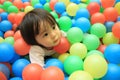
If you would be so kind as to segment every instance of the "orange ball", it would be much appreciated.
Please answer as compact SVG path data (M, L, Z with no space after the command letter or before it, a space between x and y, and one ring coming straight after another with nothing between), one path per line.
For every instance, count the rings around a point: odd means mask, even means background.
M108 7L110 8L106 8L103 13L106 19L106 21L116 21L118 16L118 13L116 9L112 7Z
M54 10L54 5L59 1L57 0L51 0L49 3L51 9Z
M120 22L116 22L113 26L112 28L112 32L115 37L120 38Z
M23 8L23 4L22 0L14 0L13 3L18 9L19 9Z
M14 35L14 39L15 41L20 38L22 38L20 31L19 29L18 31L16 31Z
M116 0L101 0L101 4L103 8L106 8L114 6Z
M51 66L47 68L43 71L42 70L41 79L39 80L64 80L64 74L61 69L58 68L54 66Z
M8 20L12 23L16 22L15 21L15 19L16 13L10 13L8 16Z
M62 53L64 53L68 51L70 47L70 44L68 40L64 37L62 37L59 44L56 46L54 48L55 51L61 54Z
M7 79L4 73L2 72L0 72L0 80L7 80Z
M2 9L0 9L0 13L4 12L4 10Z
M102 45L102 43L98 48L98 50L102 52L103 54L106 48L106 45Z
M100 23L104 24L105 20L105 16L101 13L98 12L94 14L91 16L91 22L92 24L96 23Z
M30 49L30 45L29 45L21 38L20 38L16 40L14 44L14 48L17 54L22 55L27 55L28 54Z
M40 77L42 70L43 70L41 66L37 64L33 63L32 63L28 65L23 69L22 76L23 80L41 80ZM46 77L47 77L47 76L46 75Z
M4 38L12 36L13 37L14 35L14 31L10 30L8 32L7 30L4 34Z
M92 3L88 4L87 8L91 16L92 15L95 13L100 11L100 5L96 2L90 2Z

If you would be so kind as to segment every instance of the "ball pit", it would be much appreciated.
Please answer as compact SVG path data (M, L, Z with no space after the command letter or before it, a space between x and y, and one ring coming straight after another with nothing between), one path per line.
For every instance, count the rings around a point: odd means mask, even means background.
M0 80L55 80L77 80L82 78L82 80L120 80L120 75L119 62L120 57L119 53L120 39L120 0L0 0L0 65L4 65L4 67L0 66ZM67 33L66 38L62 38L62 42L57 46L56 45L54 49L57 53L61 53L56 56L54 56L45 62L46 66L43 71L41 66L32 63L28 64L25 60L29 61L29 52L30 46L25 43L21 37L21 35L20 31L16 31L17 26L20 24L25 14L30 11L34 9L35 8L40 8L46 10L51 13L60 26L60 30L61 30ZM5 66L5 62L9 64L9 66ZM22 73L23 66L25 67L23 71ZM25 64L23 65L19 64L21 63ZM24 60L20 61L22 60L20 59L26 59Z

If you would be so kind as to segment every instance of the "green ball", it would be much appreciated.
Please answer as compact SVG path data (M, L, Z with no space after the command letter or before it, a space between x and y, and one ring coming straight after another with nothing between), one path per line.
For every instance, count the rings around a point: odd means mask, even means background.
M59 25L61 30L66 31L67 31L71 28L72 24L72 20L68 17L67 16L64 16L60 17L60 18L58 22Z
M4 40L1 36L0 39L0 43L4 42Z
M12 37L6 37L4 40L4 42L6 42L12 45L14 45L14 38Z
M83 62L81 58L80 57L71 55L72 56L69 56L65 59L64 64L64 69L66 73L70 75L72 73L75 71L79 70L83 70Z
M90 33L96 35L98 38L102 38L106 33L106 29L104 25L100 23L96 23L92 25L90 29Z
M4 9L3 5L0 4L0 9Z
M48 10L46 11L51 12L52 11L48 2L43 5L44 10Z
M78 3L79 9L82 8L87 8L87 4L83 3L80 3L79 5Z
M73 43L80 42L82 41L83 37L83 33L81 29L77 27L73 27L69 29L67 33L67 38L69 42L73 44Z
M39 0L31 0L32 7L33 6L35 6L38 2L39 4Z
M83 44L85 44L88 50L94 50L98 48L100 44L99 38L95 35L93 34L88 34L84 36L83 40Z
M8 7L13 5L12 2L8 1L6 1L3 3L3 7L6 12L8 8Z
M119 38L116 38L113 34L112 32L107 32L109 33L106 33L104 37L102 39L103 44L107 45L114 44L118 44L119 42Z
M18 13L18 11L19 11L17 7L12 5L13 6L9 6L7 10L9 13Z
M49 13L56 19L58 19L58 14L56 12L52 11Z

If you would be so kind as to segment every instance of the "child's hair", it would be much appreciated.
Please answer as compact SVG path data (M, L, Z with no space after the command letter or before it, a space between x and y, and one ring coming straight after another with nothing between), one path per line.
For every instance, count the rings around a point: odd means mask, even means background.
M26 43L30 45L41 45L39 44L38 44L36 40L35 41L35 36L39 34L40 33L40 29L47 29L47 26L52 26L56 24L58 25L56 21L52 15L48 12L45 10L39 9L35 9L29 12L24 16L22 21L18 28L19 28L22 36Z

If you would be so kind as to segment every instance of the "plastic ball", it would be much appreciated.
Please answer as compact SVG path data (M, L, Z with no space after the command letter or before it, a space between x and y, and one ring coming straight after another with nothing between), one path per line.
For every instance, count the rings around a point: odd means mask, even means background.
M78 70L83 70L83 62L81 58L77 56L71 55L69 56L68 56L64 62L64 68L65 72L69 75ZM74 65L74 66L73 67L73 65Z
M75 26L80 28L84 33L88 32L88 30L89 30L91 25L89 20L87 18L83 17L80 18L75 21Z
M101 4L103 8L113 7L115 3L115 0L111 0L107 1L105 0L101 0Z
M47 68L51 66L55 66L59 68L63 71L64 70L63 65L63 63L59 60L55 58L50 58L52 59L48 59L45 64L45 68Z
M30 48L30 44L29 46L22 38L18 39L17 39L14 44L14 48L17 54L21 55L25 55L29 53ZM19 45L19 46L18 47L18 45Z
M66 7L64 3L62 2L58 2L54 5L54 9L57 13L62 14L64 12L65 12Z
M84 59L87 53L87 48L84 44L80 43L75 43L73 44L72 44L69 50L70 54L70 55L74 55L78 56L82 59Z
M39 8L43 9L43 5L39 3L38 3L36 4L35 4L34 8Z
M28 6L31 6L30 2L24 2L23 4L24 8Z
M119 11L120 6L120 2L116 3L114 8L117 10L119 17L120 15L120 9Z
M89 11L85 8L80 8L82 9L78 9L77 13L76 11L75 19L81 18L82 17L89 18L90 16Z
M8 32L7 30L4 34L4 38L12 36L13 37L14 35L14 31L10 30Z
M107 32L109 33L106 33L102 39L103 44L106 45L114 44L115 43L119 43L119 38L115 37L113 33L111 32Z
M44 10L49 11L47 12L51 12L52 11L48 2L43 5Z
M88 4L87 8L91 16L92 15L95 13L100 11L100 5L96 2L92 2Z
M93 78L90 73L89 73L85 71L76 71L74 72L70 75L69 80L79 80L77 79L82 80L93 80Z
M0 72L4 73L2 74L5 75L5 76L8 80L10 76L10 71L8 67L5 65L0 63ZM0 76L1 76L1 75L0 74ZM0 79L1 79L1 78L0 77Z
M13 5L9 6L7 10L9 14L10 13L18 13L18 11L19 11L17 7Z
M67 33L67 38L71 44L72 43L81 42L83 38L83 33L81 29L77 27L73 27L69 29Z
M37 64L33 63L30 64L29 64L23 69L22 76L23 80L42 80L40 78L42 70L43 70L41 66ZM47 74L47 76L48 76L48 75Z
M62 37L59 44L56 46L54 46L54 50L59 53L61 53L59 54L63 53L67 52L70 47L70 43L68 41L65 37Z
M91 55L85 58L83 66L84 67L84 71L86 71L90 73L93 78L101 78L107 73L107 69L108 69L107 63L105 59L99 55L95 54L94 54L92 55Z
M50 0L49 4L51 9L54 10L54 8L55 4L59 1L57 0Z
M93 34L88 34L84 36L83 41L83 45L84 43L87 48L87 50L93 50L98 48L100 44L99 38L95 35Z
M64 80L64 74L61 69L58 68L54 66L51 66L42 71L40 80ZM35 79L34 77L33 79ZM38 80L37 78L36 80ZM47 76L47 77L46 78L46 76ZM30 78L30 80L31 80L31 79Z
M12 65L12 70L13 74L17 77L22 77L22 72L25 67L29 64L31 63L27 60L25 59L19 59L15 61Z
M108 32L112 32L112 28L115 22L111 21L109 21L105 23L106 31Z
M116 21L118 16L118 13L116 9L112 7L108 7L110 8L106 8L103 12L104 15L106 19L106 21Z
M10 80L22 80L22 78L20 77L14 77L10 78Z
M108 69L106 75L105 76L100 79L102 80L119 80L120 78L120 67L118 65L111 63L108 64Z
M58 15L55 11L51 11L50 14L56 19L58 19Z
M0 13L1 20L7 20L8 13L7 12L4 12Z
M104 55L107 61L110 63L120 64L119 59L120 61L120 53L119 55L120 51L120 45L118 44L111 44L107 46L105 50Z
M0 43L4 42L4 40L1 36L0 39Z
M103 24L99 23L96 23L92 25L90 29L90 33L95 35L99 38L102 38L106 33L106 28Z
M98 47L97 51L98 50L103 53L104 53L105 50L107 46L103 44L102 44Z
M100 23L104 24L105 22L105 16L101 13L98 12L94 14L91 16L91 22L92 24L96 23Z
M0 79L3 80L1 79L6 80L7 80L7 79L4 73L2 72L0 72Z
M15 53L14 57L9 61L9 63L13 63L17 60L21 58L21 56L16 53Z
M86 8L87 8L87 4L84 3L80 3L79 5L78 3L79 9Z
M23 8L23 2L20 0L14 0L13 2L13 6L14 5L19 9Z
M14 45L14 38L12 37L8 37L4 39L4 42L8 43L12 45Z
M72 22L70 18L66 16L62 16L62 18L61 16L58 22L59 25L61 30L66 31L67 31L71 28L72 24Z
M45 0L39 0L39 2L43 5L48 1Z
M6 0L3 4L3 6L5 10L6 12L8 8L8 7L14 4L11 3L13 2L7 1Z
M66 8L66 13L67 11L68 15L73 16L75 16L77 11L78 11L79 8L77 4L73 3L69 3L67 7ZM74 6L74 7L73 8L73 6Z
M16 22L13 20L15 20L15 16L18 14L14 13L9 13L7 19L8 17L8 20L12 23Z
M1 22L0 25L0 30L4 32L5 32L12 29L12 23L10 21L6 20L5 20Z
M19 29L18 31L16 31L14 35L14 39L15 41L20 38L22 37Z
M25 13L27 13L32 10L35 9L31 6L26 6L24 10Z
M39 0L31 0L30 2L32 6L35 6L35 4L39 3Z
M1 43L0 46L0 62L8 62L9 61L14 57L15 53L14 49L12 45L7 43Z
M120 38L120 22L116 22L113 26L112 29L113 35L118 38Z
M70 1L71 0L58 0L59 2L63 2L66 6L69 5Z
M4 32L0 31L0 37L4 37Z
M64 53L60 55L59 56L58 58L63 64L65 60L69 55L69 53Z

